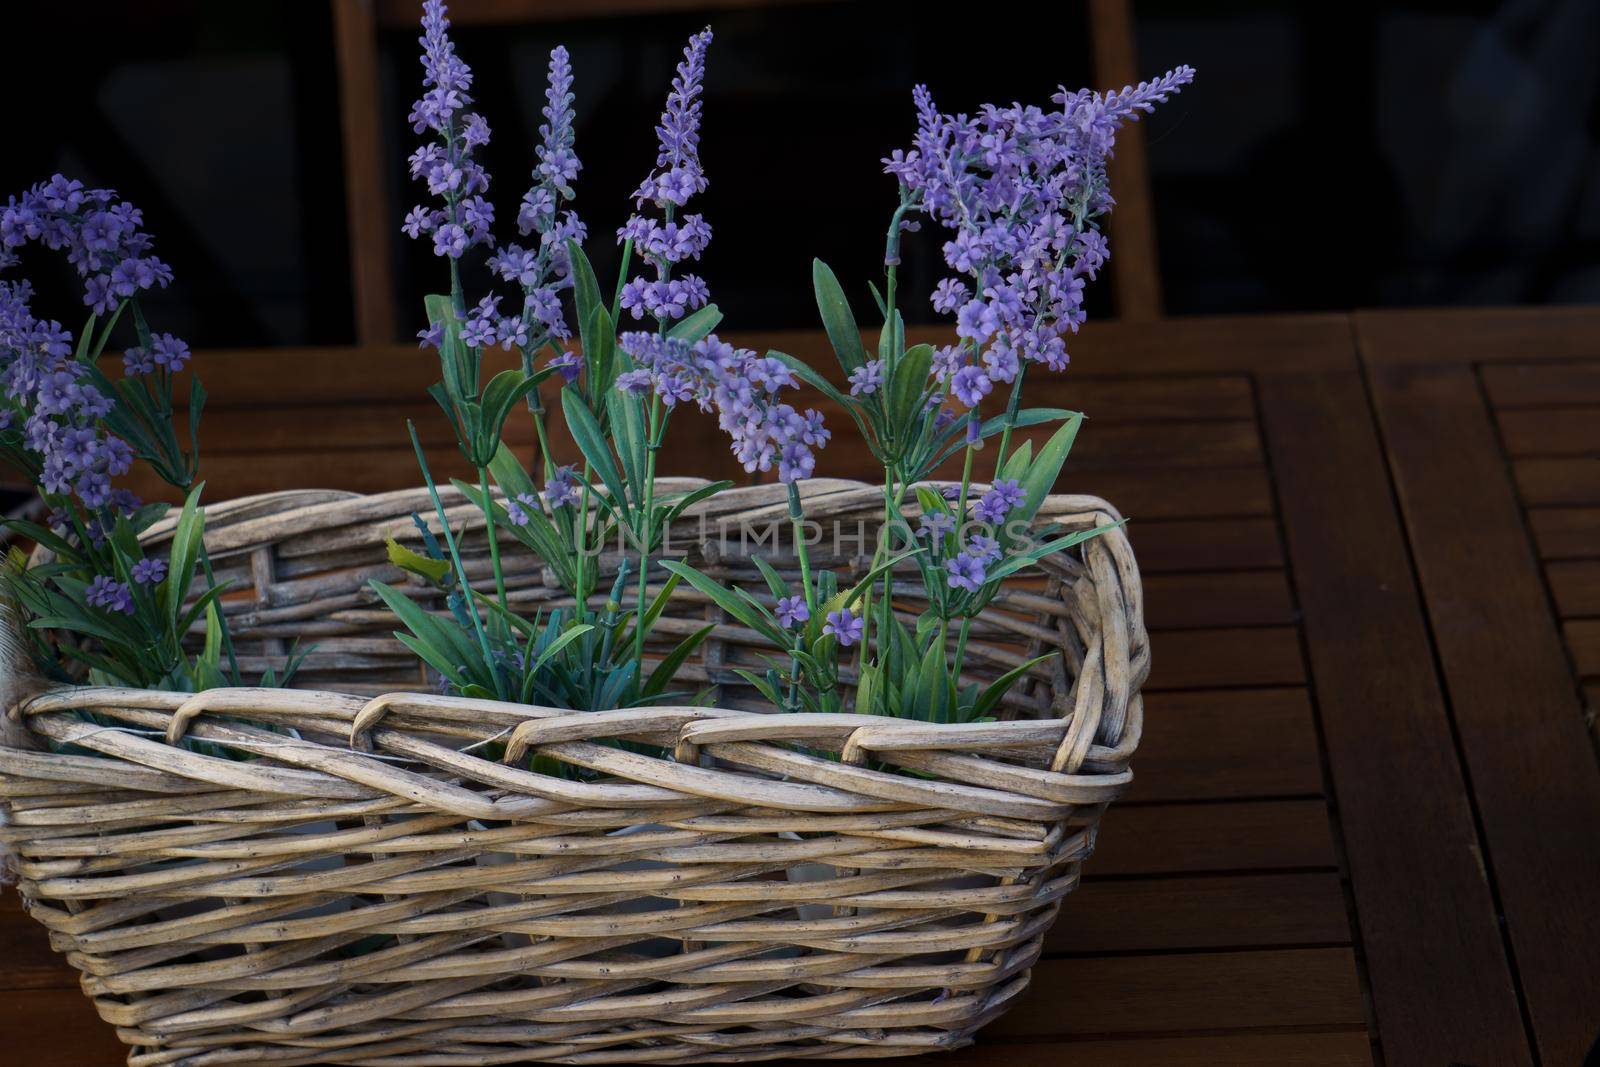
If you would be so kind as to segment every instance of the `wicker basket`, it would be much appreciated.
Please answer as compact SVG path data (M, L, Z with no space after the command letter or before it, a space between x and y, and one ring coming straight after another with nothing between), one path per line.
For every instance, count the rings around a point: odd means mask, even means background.
M0 751L0 798L23 901L82 975L83 987L129 1047L131 1064L316 1064L676 1063L901 1055L961 1045L1020 994L1062 898L1075 887L1103 808L1129 785L1148 659L1137 567L1120 528L1055 557L1002 594L973 631L963 674L981 680L1051 647L1063 652L1013 689L999 722L953 727L858 715L768 715L728 667L757 661L757 634L719 624L689 674L720 687L719 706L583 713L418 693L425 681L365 582L401 577L381 562L383 538L415 536L409 513L428 508L421 493L362 497L333 493L278 494L210 507L208 542L221 570L254 591L228 604L246 670L280 660L291 638L318 642L296 690L219 689L197 695L92 688L31 692L25 677L7 676L8 742ZM819 479L804 488L810 517L873 523L882 490ZM723 492L691 518L759 521L784 511L775 486ZM512 597L524 607L561 603L561 590L507 541ZM1116 513L1094 497L1050 497L1039 517L1069 527L1109 524ZM715 534L690 554L705 570L760 585L753 567ZM660 628L671 636L719 618L709 602L677 594ZM475 567L487 568L476 508L451 497ZM528 771L531 751L584 771L564 778ZM858 572L865 560L843 556L816 562ZM488 740L506 746L505 760L486 759Z

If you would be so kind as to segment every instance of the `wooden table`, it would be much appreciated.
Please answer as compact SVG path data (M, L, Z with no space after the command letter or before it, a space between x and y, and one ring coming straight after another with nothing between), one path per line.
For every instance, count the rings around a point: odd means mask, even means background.
M1600 699L1600 310L1364 313L1092 325L1078 341L1071 372L1039 384L1033 398L1091 414L1060 488L1104 495L1135 520L1130 531L1146 577L1155 663L1134 793L1110 812L1081 889L1068 901L1026 998L972 1049L937 1058L946 1066L1058 1064L1578 1064L1600 1029L1600 773L1587 719ZM202 362L214 397L205 438L212 498L298 484L376 491L416 480L400 419L414 414L434 442L443 431L421 394L430 370L413 348L211 353ZM31 1067L96 1067L119 1060L115 1043L8 893L0 917L0 1047ZM730 474L733 463L704 426L680 431L665 458L668 473ZM871 478L870 460L837 419L824 473ZM823 359L817 334L760 334L766 343Z

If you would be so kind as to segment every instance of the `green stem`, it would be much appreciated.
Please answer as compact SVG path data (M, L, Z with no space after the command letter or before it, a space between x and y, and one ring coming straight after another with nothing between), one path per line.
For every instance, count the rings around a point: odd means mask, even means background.
M471 593L470 584L453 534L413 423L408 419L407 426L438 519L441 525L448 550L461 587L461 593L470 616L486 665L493 662L492 653L480 620L476 603Z
M817 602L804 526L805 518L801 495L796 481L787 482L788 498L788 513L795 542L796 554L800 569L800 578L809 616L815 619L819 606ZM798 655L791 655L792 673L797 683L799 672ZM794 683L790 688L789 701L792 709L796 691ZM794 653L801 649L801 636L797 632ZM822 694L824 701L831 701L829 694Z
M1024 378L1028 365L1025 361L1020 368L1013 382L1005 414L1005 420L996 454L994 479L998 481L1001 477L1009 443L1020 406Z
M644 506L640 522L636 527L636 533L642 532L639 541L640 567L638 578L637 613L634 622L635 659L641 672L645 634L644 619L647 603L647 582L653 536L654 488L656 457L665 423L661 415L662 407L659 396L652 394L649 422L644 491Z
M494 523L493 502L490 494L487 468L479 467L480 489L484 503L483 511L486 523L486 535L488 539L497 596L501 607L509 611L508 600Z

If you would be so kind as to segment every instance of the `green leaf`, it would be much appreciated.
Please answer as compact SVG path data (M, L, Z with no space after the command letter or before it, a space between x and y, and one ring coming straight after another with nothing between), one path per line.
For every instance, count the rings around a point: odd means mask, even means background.
M184 603L193 580L203 539L204 513L197 505L205 483L195 486L186 499L173 533L167 575L158 589L157 597L159 606L176 627L180 620Z
M666 513L666 522L670 524L675 521L690 507L697 503L733 486L733 482L726 480L720 480L697 488L674 501Z
M575 240L568 239L567 246L573 283L576 317L580 330L580 341L586 356L593 351L594 338L589 334L588 329L595 311L603 308L602 298L593 266L581 247Z
M904 444L906 437L904 432L921 414L933 353L929 344L920 344L908 350L896 366L888 386L888 410L891 424L895 429L895 441Z
M841 366L848 372L861 367L866 360L859 329L835 273L821 259L814 259L812 269L813 287L818 308L828 337Z
M693 345L711 333L724 317L715 304L708 304L686 316L672 327L668 332L669 337Z
M771 565L759 556L752 556L752 561L764 579L772 596L776 599L781 599L787 596L787 588L781 577Z
M391 536L386 541L389 562L402 570L418 575L436 583L441 582L451 569L450 561L443 559L434 559L420 554L402 545Z
M622 477L596 418L575 390L568 387L561 393L563 409L569 429L582 452L612 497L616 507L623 508L627 504Z
M1003 674L982 691L973 705L967 710L966 721L970 721L988 714L991 709L995 707L1014 683L1035 666L1056 656L1060 652L1052 652L1027 661Z
M1033 408L1020 410L1011 422L1013 429L1025 428L1076 416L1082 418L1081 413L1059 408ZM983 422L980 428L981 436L986 439L1003 432L1007 421L1007 416L1003 414L991 418Z
M1033 449L1033 441L1022 442L1011 455L1007 457L1000 478L1020 481L1027 470L1032 459Z
M652 697L660 694L675 676L677 672L714 628L714 624L709 624L688 636L670 651L652 671L641 691L643 697Z
M771 703L779 708L783 707L784 701L775 688L765 677L745 668L736 668L732 671L753 686Z
M661 566L689 582L691 586L709 598L728 615L744 625L759 632L778 648L786 647L788 641L787 636L768 610L742 599L714 580L684 563L673 560L662 560Z
M1008 518L1026 522L1031 520L1054 485L1071 449L1083 418L1080 413L1068 419L1041 448L1022 479L1024 494L1023 502Z
M1068 550L1082 543L1126 524L1127 520L1123 519L1115 523L1075 532L1069 535L1046 542L1008 559L987 575L987 583L994 583L1030 565L1047 555Z
M911 706L918 718L928 722L945 723L949 721L950 706L945 643L936 634L922 660L916 682L916 690Z
M539 656L531 668L532 672L538 671L570 644L596 628L591 624L578 624L569 629L547 646Z
M644 470L647 462L643 405L641 398L618 389L609 389L604 394L612 433L628 485L642 488L644 484Z

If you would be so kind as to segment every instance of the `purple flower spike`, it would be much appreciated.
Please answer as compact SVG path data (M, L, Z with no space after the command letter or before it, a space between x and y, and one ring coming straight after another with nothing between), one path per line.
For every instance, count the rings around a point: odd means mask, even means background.
M407 215L402 231L414 238L432 235L435 254L459 259L469 247L487 242L494 212L482 196L488 189L489 177L473 158L473 151L488 143L490 132L482 117L466 112L473 102L469 91L473 80L471 69L458 57L447 33L450 24L442 0L425 0L421 24L423 91L408 117L416 134L431 132L433 138L408 157L411 177L424 182L430 194L443 200L443 208L414 207Z
M142 585L153 585L162 581L167 574L167 562L157 559L144 559L135 564L132 569L131 575L135 583Z
M937 283L931 298L936 312L955 315L963 350L977 357L991 382L1012 382L1024 360L1059 370L1069 363L1065 335L1077 332L1084 320L1083 287L1103 266L1109 251L1094 221L1113 207L1105 170L1118 128L1170 98L1193 79L1194 70L1184 65L1153 81L1103 94L1063 89L1052 98L1061 109L1049 112L1035 106L985 106L973 115L940 113L925 86L914 89L918 128L911 149L896 150L882 162L900 184L903 205L945 226L950 235L942 250L953 275ZM982 394L973 374L966 374L957 395L969 405ZM898 258L892 241L887 259Z
M955 520L953 516L945 512L939 511L932 511L922 515L919 524L919 532L937 539L942 537L953 529L955 525Z
M711 229L700 214L676 215L690 199L708 187L698 154L705 58L713 34L707 29L691 37L678 66L657 131L659 146L656 167L634 192L636 211L617 232L618 243L630 240L657 274L654 282L638 277L625 285L622 306L636 318L676 319L706 304L710 298L704 282L693 274L671 277L674 265L699 258L711 240ZM643 213L647 207L652 207L661 215L660 219Z
M847 647L860 640L864 633L865 624L863 619L857 617L848 609L841 609L827 614L823 634L834 634L842 647Z
M780 625L787 629L792 629L809 620L810 612L803 596L799 595L779 598L776 607L776 615Z
M88 604L108 611L131 615L134 609L131 591L127 585L105 575L98 575L86 589L85 599Z

